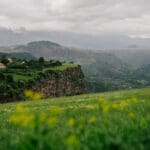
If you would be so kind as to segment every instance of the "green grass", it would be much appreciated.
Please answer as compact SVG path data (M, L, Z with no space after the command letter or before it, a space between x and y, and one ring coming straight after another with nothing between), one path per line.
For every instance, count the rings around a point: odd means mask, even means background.
M74 64L66 62L61 65L62 66L48 67L46 69L46 67L39 70L39 69L30 70L30 69L25 70L19 69L11 69L10 72L12 73L6 73L12 75L13 75L14 80L17 81L22 80L26 81L34 79L38 74L39 72L43 72L44 73L49 70L56 71L63 71L69 68L72 68L77 67L77 64ZM32 75L27 75L30 73Z
M6 70L2 70L2 72L6 75L12 75L13 78L15 82L22 80L22 81L26 81L27 82L31 80L35 80L37 76L38 77L40 72L45 73L47 73L45 72L49 70L54 71L58 71L56 72L64 71L69 68L72 68L77 67L77 64L67 62L63 62L61 66L49 67L36 68L32 69L34 68L30 69L29 68L27 69L19 69L9 68L9 71L7 72L4 71ZM1 81L0 84L1 85L5 85L8 84L4 81ZM18 62L15 63L19 65L20 63L20 62L19 60Z
M19 103L0 104L0 149L4 150L7 149L16 149L20 150L23 149L34 150L53 149L57 150L68 149L70 150L75 149L87 150L89 149L94 150L109 149L115 150L120 149L120 150L124 149L135 150L150 150L150 88L146 88L144 89L140 89L121 91L92 94L82 95L69 97L53 98L45 100L35 101L27 101ZM23 121L15 124L10 118L13 114L17 118L25 116ZM34 120L22 127L24 120L29 119L33 114ZM19 107L18 104L23 104L22 111L16 111L16 106ZM41 121L42 116L46 115L43 120ZM118 107L112 107L115 103ZM26 111L27 107L30 111Z
M43 71L44 72L48 70L61 71L63 71L69 68L72 68L77 67L77 64L65 62L65 63L62 64L62 66L58 66L54 67L44 68Z
M26 76L28 75L24 76L26 75L15 74L14 72L13 77L14 81L22 80L27 81L33 79L33 77L31 76Z

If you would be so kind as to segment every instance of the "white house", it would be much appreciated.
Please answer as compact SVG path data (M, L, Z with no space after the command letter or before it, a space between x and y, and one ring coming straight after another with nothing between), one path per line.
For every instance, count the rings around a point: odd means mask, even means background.
M0 69L5 69L7 67L2 63L0 63Z
M9 62L9 63L13 63L13 62L12 58L7 58Z

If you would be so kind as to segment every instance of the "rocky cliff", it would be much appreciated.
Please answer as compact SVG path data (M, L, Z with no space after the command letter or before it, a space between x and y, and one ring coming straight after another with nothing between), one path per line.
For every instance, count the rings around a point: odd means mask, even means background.
M63 71L60 71L54 74L54 73L49 74L47 77L45 77L41 78L41 79L32 85L31 84L31 88L32 90L40 93L43 94L43 97L46 98L52 97L65 96L75 95L84 93L84 76L83 74L80 66L76 66L78 67L69 68Z

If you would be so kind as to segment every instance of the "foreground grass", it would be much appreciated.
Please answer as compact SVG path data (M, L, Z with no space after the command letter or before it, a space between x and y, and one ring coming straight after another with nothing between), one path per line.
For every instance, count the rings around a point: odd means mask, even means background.
M112 149L117 150L117 149L150 150L150 88L145 88L145 89L111 92L97 94L93 94L69 97L53 98L48 100L34 101L28 101L21 103L12 103L0 105L0 150L11 149L17 149L19 150L24 149L33 150L54 149L58 150L65 149L93 149L97 150L104 149Z

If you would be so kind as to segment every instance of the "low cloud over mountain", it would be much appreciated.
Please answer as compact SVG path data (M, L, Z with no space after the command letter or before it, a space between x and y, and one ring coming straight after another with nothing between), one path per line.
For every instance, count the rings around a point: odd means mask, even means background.
M108 49L149 49L150 47L149 42L150 44L150 38L131 38L127 36L123 35L116 34L112 35L111 34L99 35L94 35L78 33L68 32L53 31L49 32L45 31L28 31L24 28L14 31L10 29L2 28L0 28L0 46L15 45L25 44L32 41L38 41L43 40L54 41L63 45L78 47L82 48L95 49L99 50Z

